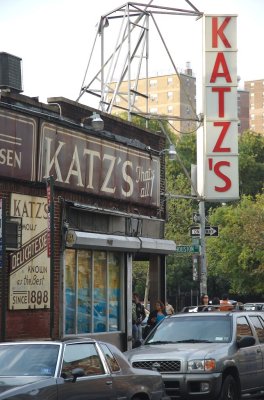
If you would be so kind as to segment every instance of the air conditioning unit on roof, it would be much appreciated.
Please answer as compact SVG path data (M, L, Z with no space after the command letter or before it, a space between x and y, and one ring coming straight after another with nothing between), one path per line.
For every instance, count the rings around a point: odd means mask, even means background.
M0 52L0 89L9 89L10 91L19 93L23 91L22 86L21 65L22 59L13 55L9 54L5 52Z

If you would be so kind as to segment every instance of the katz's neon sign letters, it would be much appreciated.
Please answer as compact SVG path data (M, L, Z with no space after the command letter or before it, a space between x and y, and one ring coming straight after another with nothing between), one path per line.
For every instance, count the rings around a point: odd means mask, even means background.
M236 16L205 15L204 20L204 120L204 127L203 138L198 141L198 165L198 191L207 200L215 201L232 200L239 198L238 179L238 134L237 129L238 125L237 114L237 67Z

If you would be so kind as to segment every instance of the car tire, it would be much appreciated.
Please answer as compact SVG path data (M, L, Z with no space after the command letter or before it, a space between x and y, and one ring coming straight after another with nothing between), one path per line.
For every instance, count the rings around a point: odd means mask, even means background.
M239 393L238 386L236 381L232 375L227 375L224 380L222 385L221 392L219 398L219 400L239 400Z

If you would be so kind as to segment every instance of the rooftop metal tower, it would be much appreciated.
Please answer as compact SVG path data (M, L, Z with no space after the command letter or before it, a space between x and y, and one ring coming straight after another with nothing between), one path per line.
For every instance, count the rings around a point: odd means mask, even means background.
M150 24L154 26L169 58L173 69L180 79L180 75L165 42L156 20L155 16L160 15L174 16L179 15L200 18L203 13L198 10L189 0L184 0L186 4L187 9L161 6L152 4L153 0L145 4L133 2L128 2L106 14L101 17L99 22L93 46L83 80L77 102L79 102L82 96L89 94L99 98L99 104L98 109L111 114L113 110L113 107L117 108L116 101L117 96L126 101L127 108L121 108L128 113L128 121L133 114L142 115L148 119L152 117L148 113L144 113L136 107L135 100L136 96L141 96L145 99L147 111L148 109L149 48ZM111 43L106 45L106 40L110 38L106 31L112 21L117 19L120 23L119 29L116 29L116 39L115 44L113 39L114 35L111 33ZM146 79L146 85L144 93L139 93L137 89L137 84L140 77ZM95 64L94 60L98 61L98 56L100 59L99 70L92 75L90 71ZM123 81L127 82L127 90L122 92L119 90ZM100 53L96 52L96 43L99 41ZM106 49L109 53L110 44L114 49L106 56ZM89 75L93 77L88 80ZM167 118L173 119L171 115ZM133 79L133 85L130 83Z

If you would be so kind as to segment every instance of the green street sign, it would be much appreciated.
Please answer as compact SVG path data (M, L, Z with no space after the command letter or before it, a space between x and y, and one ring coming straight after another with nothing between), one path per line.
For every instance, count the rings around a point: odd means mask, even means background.
M176 245L176 253L199 253L200 250L199 245Z
M192 237L192 245L198 246L201 245L201 239L198 237Z

